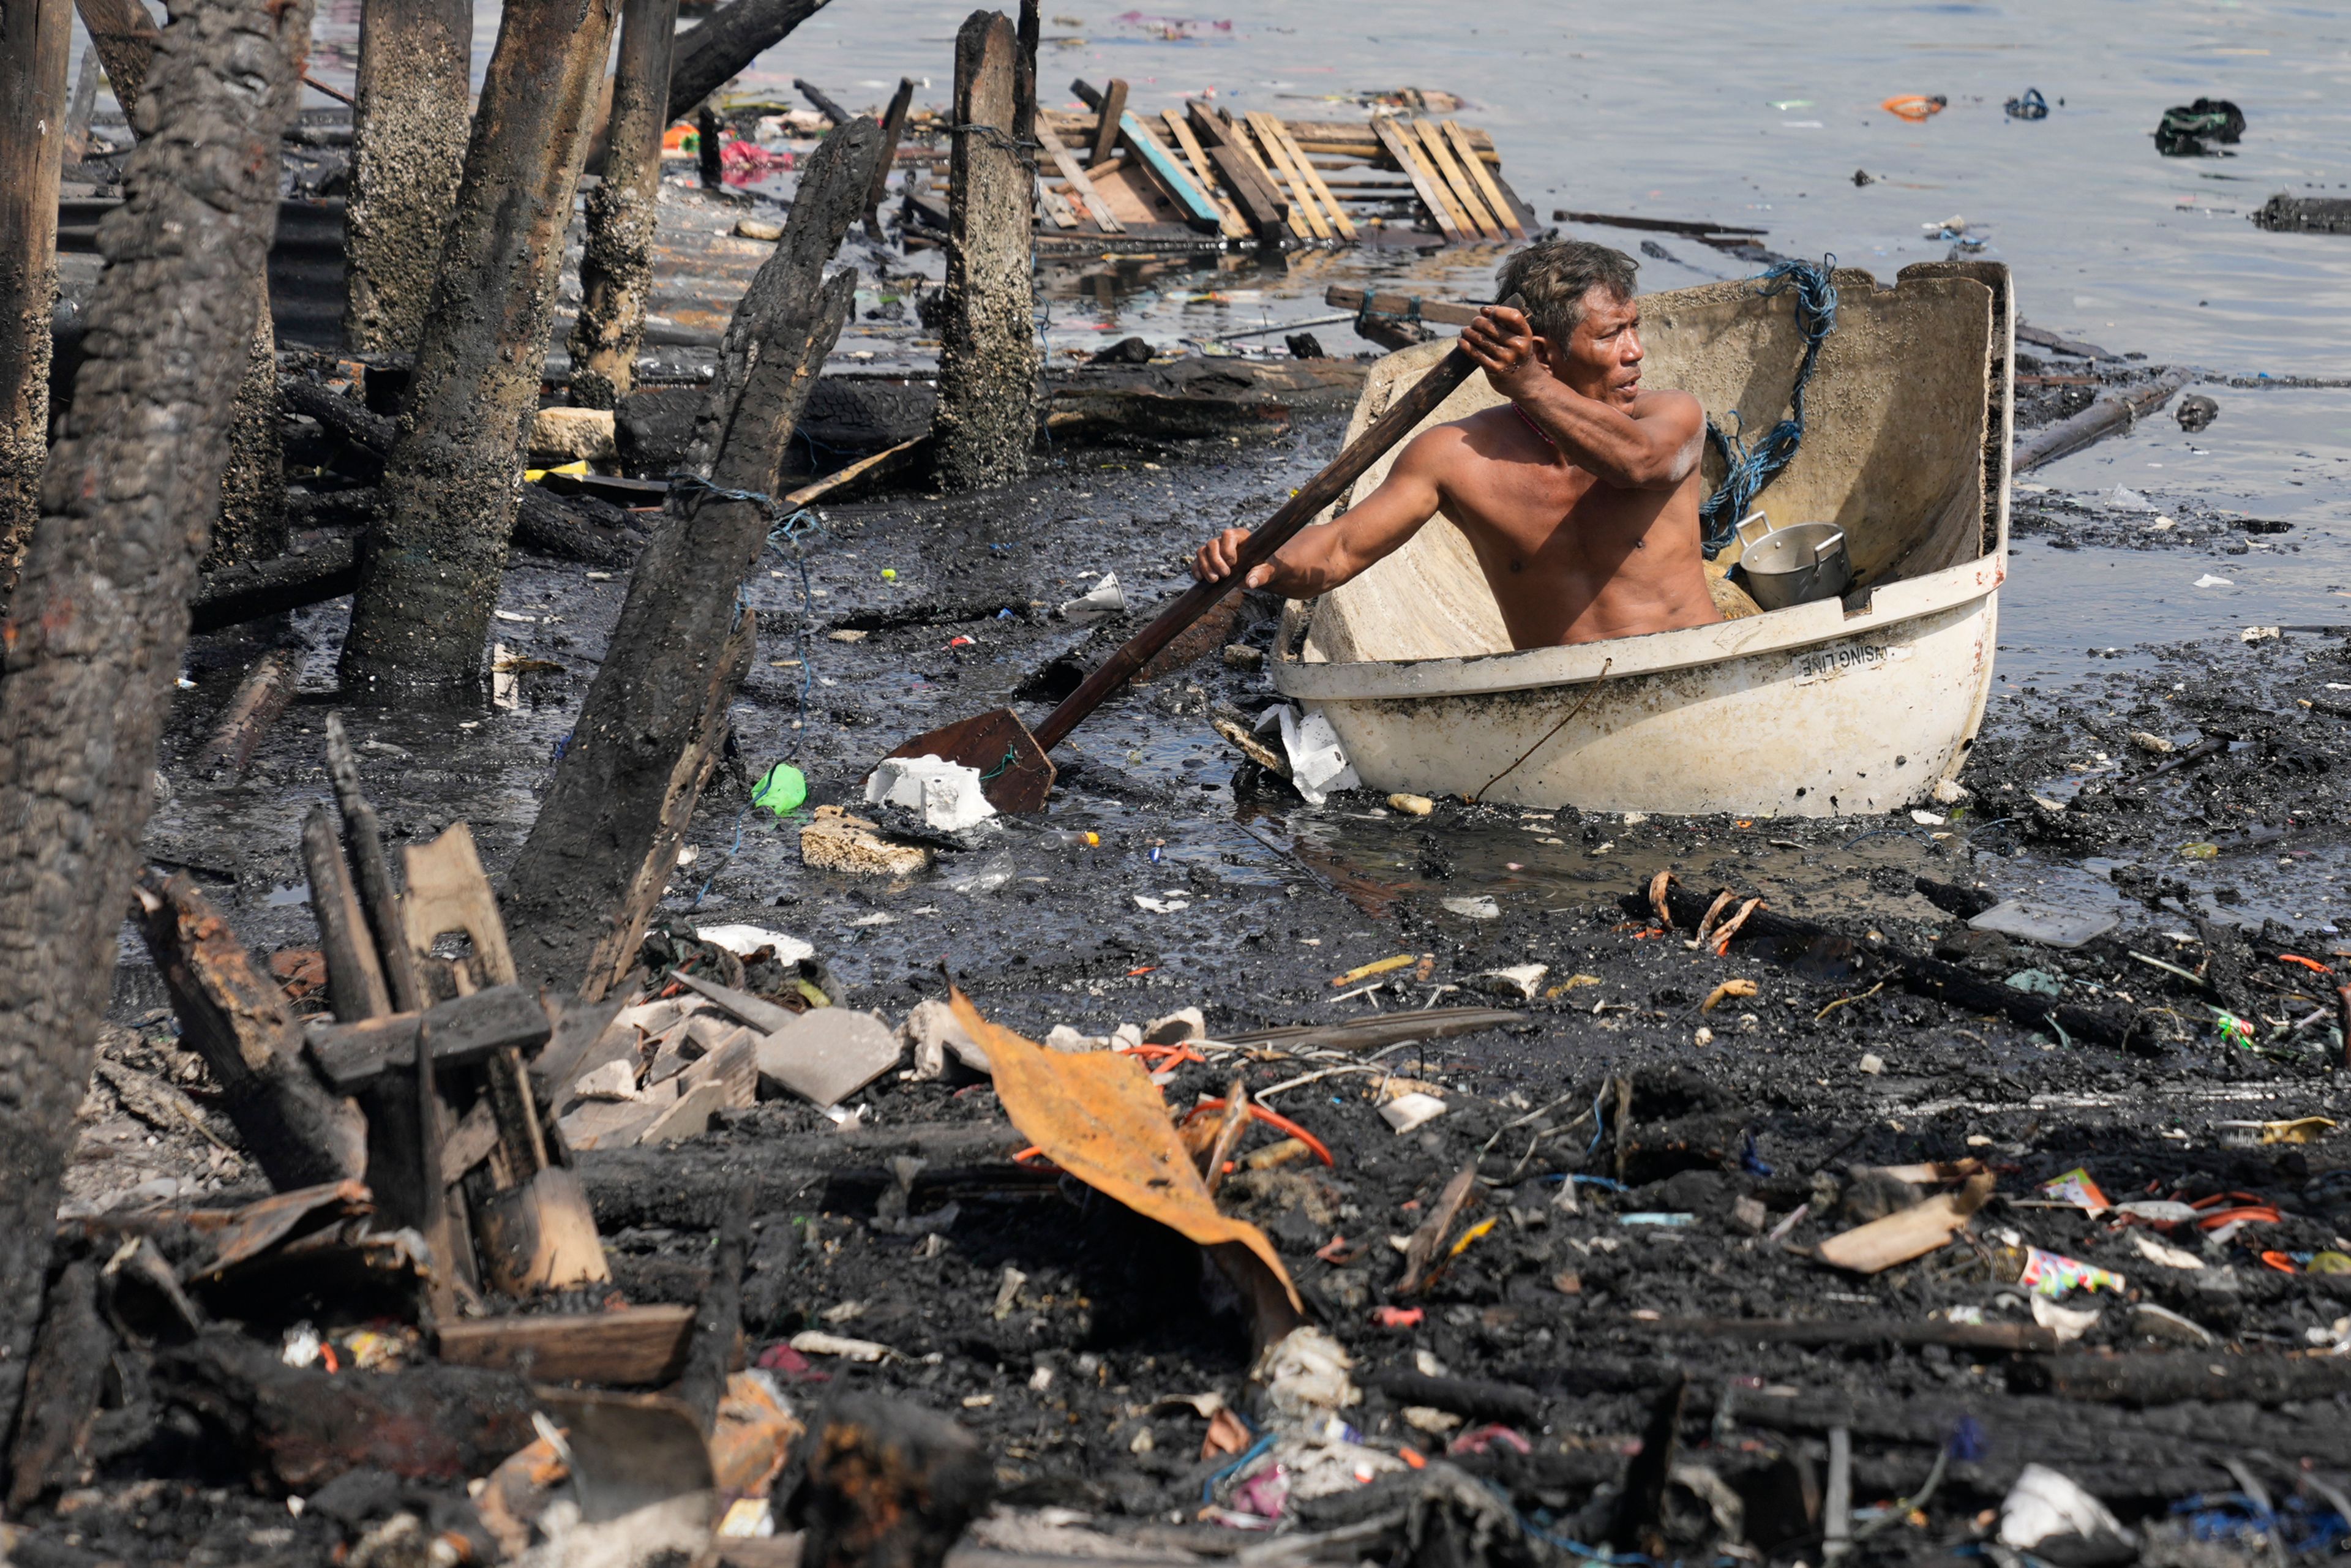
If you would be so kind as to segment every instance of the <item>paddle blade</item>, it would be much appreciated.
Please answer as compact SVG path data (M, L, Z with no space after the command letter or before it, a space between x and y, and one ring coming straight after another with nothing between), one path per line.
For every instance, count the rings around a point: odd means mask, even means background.
M1009 709L1000 708L935 729L906 742L888 755L898 758L936 756L945 760L977 768L982 776L984 794L1000 812L1033 813L1043 810L1056 777L1056 768L1025 723Z

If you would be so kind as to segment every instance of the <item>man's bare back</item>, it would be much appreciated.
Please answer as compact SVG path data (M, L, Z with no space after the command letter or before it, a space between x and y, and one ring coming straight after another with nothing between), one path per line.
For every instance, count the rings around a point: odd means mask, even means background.
M1401 452L1384 484L1332 524L1305 528L1249 580L1298 599L1328 591L1368 569L1440 513L1462 530L1479 559L1515 646L1524 648L1594 641L1709 623L1720 620L1705 577L1698 518L1703 410L1687 392L1641 389L1637 305L1593 285L1564 347L1535 335L1520 310L1489 306L1460 341L1510 403L1420 434ZM1248 531L1231 528L1199 549L1195 571L1212 581L1228 574Z

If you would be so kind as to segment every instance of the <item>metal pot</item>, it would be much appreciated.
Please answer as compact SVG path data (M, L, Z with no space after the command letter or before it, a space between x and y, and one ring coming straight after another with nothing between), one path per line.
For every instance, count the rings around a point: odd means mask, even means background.
M1738 567L1748 592L1765 612L1841 596L1852 586L1853 573L1843 528L1830 522L1807 522L1773 528L1760 512L1738 525L1743 549Z

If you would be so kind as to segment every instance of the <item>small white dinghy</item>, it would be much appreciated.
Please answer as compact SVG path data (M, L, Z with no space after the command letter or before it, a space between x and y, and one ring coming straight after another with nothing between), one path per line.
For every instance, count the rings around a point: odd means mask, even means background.
M1328 716L1364 783L1377 789L1601 810L1826 817L1913 806L1958 772L1980 725L1992 672L1999 587L2005 576L2013 365L2013 299L2004 266L1958 262L1910 266L1887 290L1865 270L1837 270L1838 319L1817 357L1801 451L1757 501L1774 525L1831 521L1844 530L1855 583L1844 595L1707 626L1561 647L1515 651L1467 540L1441 517L1353 582L1315 601L1288 606L1272 673L1280 692ZM1739 281L1643 297L1646 385L1690 391L1719 423L1738 411L1748 432L1765 430L1784 412L1804 344L1792 300ZM1373 370L1348 434L1357 434L1450 346L1440 340L1392 355ZM1426 422L1441 424L1501 401L1481 374L1466 383ZM1365 496L1385 477L1393 454L1359 479L1353 494ZM1722 465L1709 447L1704 477L1710 490Z

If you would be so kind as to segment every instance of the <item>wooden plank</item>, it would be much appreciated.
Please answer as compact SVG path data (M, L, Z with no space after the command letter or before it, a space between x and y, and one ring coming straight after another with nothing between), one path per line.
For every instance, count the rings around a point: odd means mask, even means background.
M1452 153L1437 124L1425 119L1411 122L1428 158L1446 183L1462 213L1484 237L1499 240L1506 236L1499 220L1489 213L1476 187L1455 163Z
M655 1386L674 1381L684 1366L696 1312L693 1305L653 1305L580 1314L540 1314L487 1318L444 1324L438 1333L440 1358L445 1364L522 1372L537 1383L588 1382L622 1386Z
M1463 168L1482 192L1491 211L1502 223L1512 237L1523 241L1528 237L1512 204L1501 193L1497 183L1458 122L1449 119L1441 122L1441 128Z
M312 1021L304 1031L308 1051L322 1080L340 1092L351 1092L390 1071L406 1071L413 1066L420 1029L431 1037L436 1070L473 1064L508 1049L535 1050L547 1040L552 1030L535 993L520 986L500 985L438 1004L423 1013L391 1014L353 1022Z
M1217 189L1215 173L1207 157L1188 123L1179 112L1172 110L1163 112L1163 121L1187 158L1202 187L1217 204L1221 230L1229 238L1249 238L1252 230L1235 204Z
M1314 193L1329 211L1334 226L1342 236L1351 241L1358 238L1354 226L1318 170L1290 135L1288 127L1276 117L1267 113L1263 118L1265 125L1284 147Z
M1037 189L1040 206L1048 221L1059 228L1072 229L1078 226L1078 218L1065 198L1046 182L1040 172L1037 179Z
M1128 94L1128 84L1124 79L1113 77L1109 81L1102 101L1097 107L1097 123L1092 144L1087 162L1089 167L1102 164L1116 148Z
M1368 308L1371 313L1412 319L1436 325L1465 326L1478 318L1483 307L1469 303L1431 298L1392 292L1373 292L1366 308L1366 291L1360 287L1334 284L1325 289L1324 303L1337 308L1362 310Z
M1103 202L1077 160L1048 122L1046 117L1040 115L1035 127L1037 139L1064 180L1084 205L1095 226L1102 233L1123 233L1123 227Z
M1151 173L1186 212L1189 219L1199 226L1218 226L1221 217L1216 205L1192 180L1163 144L1153 135L1147 125L1132 112L1124 112L1120 119L1120 135Z
M480 863L468 824L461 821L454 824L430 844L407 846L403 852L407 891L401 905L407 942L420 963L430 960L434 941L444 933L462 932L468 937L484 980L496 987L516 984L517 973L495 896Z
M1277 244L1291 236L1284 199L1237 141L1225 122L1198 99L1186 101L1188 121L1227 191L1231 194L1260 243Z
M1375 116L1370 124L1393 160L1412 181L1416 193L1447 241L1459 244L1465 237L1459 217L1451 210L1436 177L1396 129L1390 116Z
M1303 227L1302 215L1295 200L1274 178L1272 173L1256 150L1243 126L1227 117L1218 121L1229 145L1243 158L1265 189L1282 205L1285 222L1294 235Z
M1247 126L1264 152L1264 159L1279 172L1288 188L1294 222L1301 216L1309 232L1317 239L1331 240L1334 234L1310 186L1290 162L1289 155L1280 138L1267 130L1264 121L1271 117L1256 110L1246 115Z

